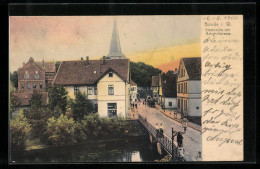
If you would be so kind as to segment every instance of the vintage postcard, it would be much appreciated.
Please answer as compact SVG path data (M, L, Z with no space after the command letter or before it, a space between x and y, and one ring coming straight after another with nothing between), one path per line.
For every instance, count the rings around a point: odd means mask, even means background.
M9 88L10 93L9 116L10 163L68 163L111 162L165 162L169 163L180 162L219 161L243 161L244 157L243 128L243 15L118 15L114 16L9 16L9 63L10 79Z

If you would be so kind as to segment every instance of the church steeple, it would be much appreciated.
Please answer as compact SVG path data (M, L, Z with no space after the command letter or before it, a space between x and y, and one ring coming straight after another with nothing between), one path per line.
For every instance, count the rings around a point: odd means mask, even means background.
M120 43L117 27L117 22L115 18L114 22L114 26L113 29L111 42L110 47L110 48L109 52L108 57L110 57L110 59L121 59L125 58L124 54L122 53Z

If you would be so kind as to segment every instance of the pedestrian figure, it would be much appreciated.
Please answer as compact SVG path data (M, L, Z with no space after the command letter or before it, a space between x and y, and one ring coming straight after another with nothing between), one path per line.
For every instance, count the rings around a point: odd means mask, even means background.
M188 127L184 126L184 132L186 132L186 128Z
M174 117L177 118L177 112L174 112Z
M135 103L135 106L137 110L137 103Z
M160 123L159 130L160 134L160 138L163 138L163 134L164 130L162 123Z
M196 157L197 159L200 158L201 158L201 152L199 150L198 153Z
M184 156L185 151L183 147L179 147L178 150L179 148L179 153L181 157L185 157Z
M134 109L134 103L133 101L132 106Z
M156 137L159 138L159 127L157 122L155 126L156 132Z
M183 145L183 137L180 131L179 133L178 131L177 138L178 147L182 147Z
M144 106L144 102L143 100L143 104Z

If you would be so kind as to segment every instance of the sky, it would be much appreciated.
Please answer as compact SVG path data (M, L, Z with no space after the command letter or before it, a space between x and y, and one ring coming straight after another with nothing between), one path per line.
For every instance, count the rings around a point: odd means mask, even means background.
M121 47L122 51L126 57L135 62L141 61L151 65L157 67L179 60L182 57L200 57L200 16L173 16L165 15L135 16L130 16L10 16L9 21L10 28L9 33L9 65L10 71L15 71L32 57L37 61L47 61L78 60L82 57L88 56L92 59L98 59L108 54L109 50L112 33L114 19L116 18Z

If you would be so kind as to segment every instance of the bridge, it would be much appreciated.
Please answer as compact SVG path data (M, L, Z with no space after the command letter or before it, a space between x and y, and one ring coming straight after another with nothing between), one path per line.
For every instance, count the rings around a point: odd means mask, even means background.
M150 137L152 137L151 139L155 140L155 141L161 145L159 146L167 152L167 153L171 154L173 162L174 161L185 161L185 159L181 156L178 147L175 145L174 140L174 136L173 138L169 138L166 134L163 133L163 137L157 137L157 129L151 124L145 118L139 114L138 119L142 125L146 128L149 133Z

